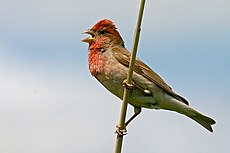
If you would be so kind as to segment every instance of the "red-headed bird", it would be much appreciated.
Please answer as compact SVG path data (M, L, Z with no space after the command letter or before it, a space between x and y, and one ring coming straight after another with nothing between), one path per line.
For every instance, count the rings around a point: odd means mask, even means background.
M164 80L149 67L143 62L137 58L135 62L133 76L132 80L132 84L127 84L125 81L127 77L128 72L131 53L125 48L123 39L117 30L113 22L107 19L103 19L98 22L90 29L84 32L91 35L91 37L85 38L81 41L84 42L89 43L88 52L88 61L90 73L106 88L112 93L121 99L123 98L124 85L130 88L130 93L128 99L128 103L134 107L134 114L125 124L126 127L130 121L134 119L141 112L141 108L158 109L162 109L174 111L185 115L194 120L211 132L213 131L211 125L215 124L214 120L202 114L196 110L189 106L189 104L187 100L181 96L175 93L170 86L166 84ZM126 129L119 129L119 126L117 132L121 134L125 133Z

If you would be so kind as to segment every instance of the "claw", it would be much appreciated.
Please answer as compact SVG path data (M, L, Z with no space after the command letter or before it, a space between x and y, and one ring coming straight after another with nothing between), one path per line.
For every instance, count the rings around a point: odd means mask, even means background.
M128 80L126 78L123 82L123 86L129 89L131 89L135 86L133 82L130 84L126 81Z
M127 132L126 127L122 128L117 125L116 128L116 129L115 133L121 136L127 135Z

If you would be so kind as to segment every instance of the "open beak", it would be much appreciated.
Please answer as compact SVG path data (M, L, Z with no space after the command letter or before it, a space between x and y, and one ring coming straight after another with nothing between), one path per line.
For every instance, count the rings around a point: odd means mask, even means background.
M88 37L81 40L83 42L90 43L94 41L95 32L93 30L89 29L85 31L84 30L83 34L90 34L91 36L92 37Z

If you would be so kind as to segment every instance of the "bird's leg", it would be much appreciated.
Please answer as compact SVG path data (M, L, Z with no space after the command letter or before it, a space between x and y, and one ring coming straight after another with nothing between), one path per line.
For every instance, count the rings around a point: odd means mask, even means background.
M135 118L141 113L141 107L134 107L134 114L127 120L129 121L126 121L124 125L125 127Z
M126 127L133 119L141 113L141 107L134 107L134 113L127 122L125 122L124 126ZM127 80L126 78L123 82L123 86L125 86L125 88L132 89L134 88L135 84L133 82L129 84L128 82L127 84Z
M117 133L119 135L126 135L127 133L127 132L126 128L129 123L137 116L139 115L141 111L141 107L134 107L134 114L129 118L127 122L126 121L123 127L121 127L118 125L117 124L115 133ZM133 89L135 85L132 81L132 83L128 83L126 78L123 82L123 86L127 89Z
M134 107L134 114L128 119L129 120L125 122L124 127L119 127L117 124L116 128L116 132L114 133L117 133L119 135L126 135L127 133L127 132L126 128L129 123L136 117L141 113L141 107Z

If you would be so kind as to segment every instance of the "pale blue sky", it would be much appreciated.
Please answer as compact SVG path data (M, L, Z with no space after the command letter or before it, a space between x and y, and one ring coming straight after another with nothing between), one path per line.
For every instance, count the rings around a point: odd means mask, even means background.
M121 0L113 1L100 0L96 1L85 0L81 1L75 0L0 0L0 132L0 152L5 153L106 153L114 151L115 137L114 130L119 118L120 107L121 101L104 89L89 73L87 62L87 45L79 41L86 36L81 34L82 31L89 28L99 20L104 18L108 18L114 21L126 43L127 49L131 48L139 1L125 1ZM123 152L130 153L138 152L153 153L162 153L175 152L179 153L230 152L229 140L230 136L229 88L230 84L230 0L195 0L191 1L179 0L147 0L144 14L142 31L137 55L159 74L178 93L187 98L191 106L213 118L217 121L212 134L188 118L173 112L149 110L144 109L142 113L128 128L128 134L125 138ZM130 106L128 116L133 112Z

